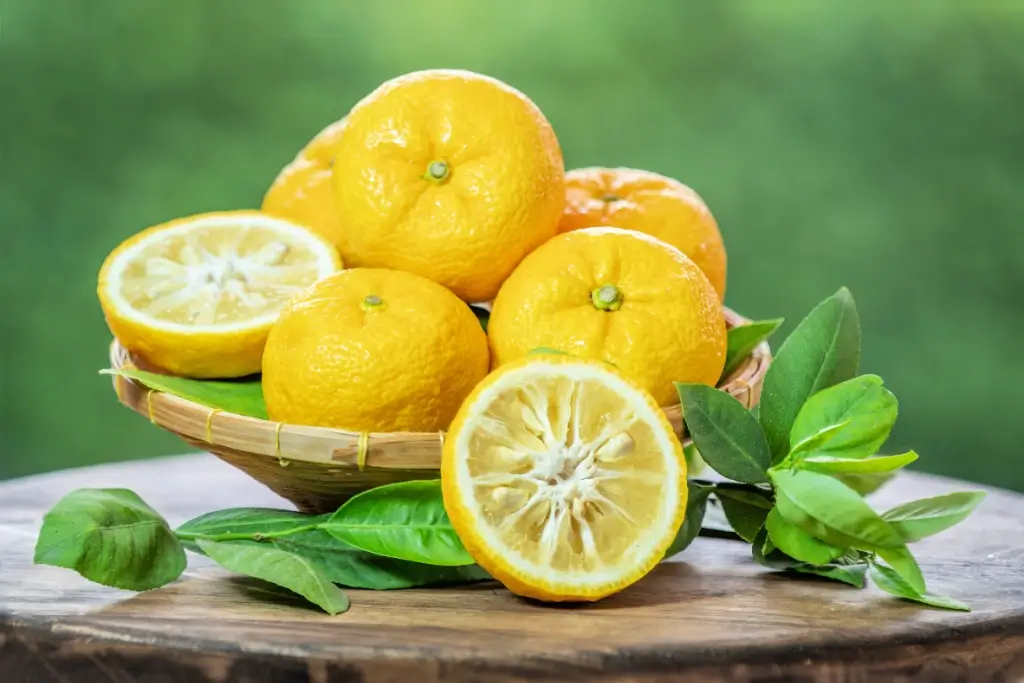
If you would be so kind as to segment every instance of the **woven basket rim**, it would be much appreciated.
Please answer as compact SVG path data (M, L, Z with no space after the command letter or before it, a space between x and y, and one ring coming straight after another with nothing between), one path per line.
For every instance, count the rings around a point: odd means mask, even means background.
M116 375L113 379L114 388L121 403L149 419L153 423L193 443L215 450L219 447L232 449L253 455L277 458L282 466L293 460L319 464L335 468L426 470L439 470L444 432L422 433L413 432L361 433L332 428L286 424L222 411L173 395L150 389L135 381ZM758 389L771 362L771 351L767 342L762 342L739 367L719 383L718 387L736 397L749 408L757 401ZM147 368L130 354L115 338L110 345L110 368L117 370L127 366ZM684 437L681 407L677 404L662 408L678 436ZM729 327L741 326L751 321L725 307L726 321Z

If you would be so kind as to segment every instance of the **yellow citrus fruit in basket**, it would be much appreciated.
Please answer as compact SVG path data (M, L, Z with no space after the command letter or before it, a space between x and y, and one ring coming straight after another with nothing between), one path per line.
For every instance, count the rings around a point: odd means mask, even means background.
M561 152L552 128L536 105L520 92L500 81L467 71L435 70L411 73L385 83L353 108L336 146L333 179L337 209L342 220L341 251L347 265L393 268L421 275L446 286L466 301L488 301L524 256L556 233L565 202L564 169Z
M607 364L568 356L535 354L491 373L464 402L445 440L442 461L442 484L445 508L460 539L477 562L516 594L549 601L596 600L623 589L641 578L661 560L683 522L687 498L685 461L680 444L656 401L646 391Z
M678 401L672 382L716 383L725 364L726 328L722 306L710 282L694 263L676 248L640 232L607 227L582 229L557 236L530 254L504 284L494 302L488 326L492 363L496 367L520 358L539 347L548 347L579 356L606 361L620 368L664 406Z
M337 271L341 265L336 251L330 244L296 224L255 211L232 211L195 215L152 227L125 241L108 256L99 275L98 293L110 330L126 348L150 363L178 375L203 378L237 377L259 372L262 353L270 328L291 297L320 278Z
M692 259L705 273L721 299L725 295L727 260L726 253L717 222L699 195L681 182L652 172L625 168L581 168L566 173L567 205L560 224L560 232L599 226L613 226L640 231L658 238L676 247Z
M331 171L334 159L334 147L346 122L344 118L326 127L301 150L294 160L282 169L265 195L261 209L265 212L283 217L305 226L317 233L337 247L341 240L341 225L335 205L331 180Z
M263 390L270 419L287 423L339 428L358 432L437 431L446 429L462 401L488 370L488 352L485 334L470 307L445 288L420 276L398 271L362 268L344 271L324 279L293 300L271 332L263 358Z

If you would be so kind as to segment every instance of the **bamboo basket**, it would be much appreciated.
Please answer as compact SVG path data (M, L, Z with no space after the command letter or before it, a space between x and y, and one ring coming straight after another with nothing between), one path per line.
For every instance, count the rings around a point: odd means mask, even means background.
M320 514L333 511L353 495L374 487L407 480L438 478L444 433L356 433L336 429L285 424L215 410L173 395L151 390L136 382L115 375L114 388L121 403L148 418L154 424L177 435L187 443L209 452L241 470L291 502L301 511ZM720 383L719 387L735 397L749 408L758 403L765 374L772 360L768 343L761 343L746 361ZM115 339L110 348L111 368L119 369L128 365L154 371L129 353ZM685 440L681 408L677 405L665 406L664 411L678 436ZM726 321L730 328L750 322L726 308Z

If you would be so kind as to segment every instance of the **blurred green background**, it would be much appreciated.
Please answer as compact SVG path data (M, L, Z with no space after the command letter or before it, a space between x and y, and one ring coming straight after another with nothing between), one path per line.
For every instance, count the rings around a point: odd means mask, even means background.
M1024 358L1015 348L1024 335L1024 4L1008 2L742 3L527 1L500 3L390 1L374 3L172 0L0 0L0 229L3 235L2 406L0 413L0 479L71 466L185 451L185 445L118 405L108 380L95 374L105 365L109 337L95 297L95 276L105 254L131 233L173 217L215 209L257 206L276 172L314 134L384 80L421 67L462 67L499 77L529 94L554 123L568 166L623 165L650 169L682 179L701 193L720 222L729 252L728 305L751 317L787 316L786 331L817 302L845 283L857 297L865 333L863 370L881 374L901 401L900 419L888 449L918 449L920 468L1024 490L1024 471L1017 441Z

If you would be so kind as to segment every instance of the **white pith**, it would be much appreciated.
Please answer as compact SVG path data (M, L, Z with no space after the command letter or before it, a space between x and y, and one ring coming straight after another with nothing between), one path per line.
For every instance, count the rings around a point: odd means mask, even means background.
M276 319L289 297L337 269L333 248L300 226L267 216L251 215L211 215L155 232L120 253L110 265L104 285L109 300L123 316L151 327L180 332L228 332L259 327L272 323ZM275 236L255 252L242 256L230 247L213 252L191 236L208 229L236 231L235 250L252 230L271 231ZM125 270L141 260L145 263L145 286L148 295L153 298L149 311L139 309L125 294ZM213 319L218 303L232 297L255 313L229 323ZM182 236L187 243L178 260L161 257L147 257L145 252L158 244ZM157 309L183 311L191 314L192 322L180 323L159 316ZM283 264L283 260L297 248L311 258L300 266Z
M457 490L466 492L462 498L482 543L524 576L536 577L551 583L563 583L582 589L607 585L630 574L660 551L673 524L678 507L680 467L675 454L677 448L661 417L652 410L643 395L614 374L588 364L551 364L540 362L521 367L502 376L475 399L455 445ZM503 393L536 378L561 376L577 382L595 380L622 397L625 410L607 422L598 436L585 442L579 439L579 386L572 393L569 425L551 425L546 395L531 396L541 404L523 412L523 425L544 444L543 450L523 444L505 458L523 458L524 473L498 472L474 478L469 465L471 439L477 431L494 429L485 411ZM614 479L644 478L650 485L653 472L624 469L635 445L629 431L642 422L651 428L660 460L656 484L660 487L657 514L652 523L637 529L635 536L617 558L603 558L594 541L608 512L630 520L630 502L615 504L601 489ZM565 571L542 561L534 561L508 544L514 525L538 506L547 506L546 518L533 546L540 558L550 561L568 534L576 534L579 547L591 563L589 571ZM508 507L508 515L497 525L491 524L475 494L478 489L489 492L487 506ZM534 491L524 498L523 489L514 486L525 482ZM594 515L595 504L602 512ZM608 467L616 462L615 472Z

